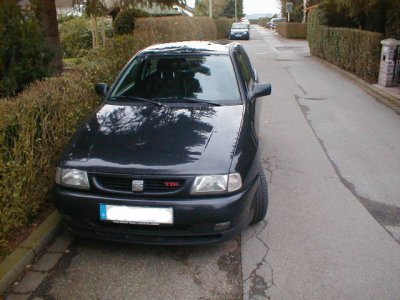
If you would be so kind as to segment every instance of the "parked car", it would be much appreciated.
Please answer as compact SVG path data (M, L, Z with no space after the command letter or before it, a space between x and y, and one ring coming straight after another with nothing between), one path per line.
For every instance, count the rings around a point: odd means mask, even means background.
M237 39L242 39L249 40L250 38L250 32L249 28L246 23L238 22L234 23L233 23L230 30L229 37L230 40Z
M248 20L249 19L241 18L241 23L245 23L247 26L249 30L250 28L250 21Z
M272 18L270 22L267 23L267 28L274 29L276 29L277 25L277 23L281 22L285 22L286 20L286 18Z
M127 63L111 87L103 83L96 84L96 91L105 98L104 102L77 131L64 151L56 172L54 192L54 200L66 229L75 235L90 238L148 244L200 244L222 241L232 238L248 225L260 222L266 215L268 204L267 182L259 163L259 121L262 102L257 98L271 94L271 85L258 83L257 75L243 47L236 43L221 45L205 42L184 42L155 45L142 50Z

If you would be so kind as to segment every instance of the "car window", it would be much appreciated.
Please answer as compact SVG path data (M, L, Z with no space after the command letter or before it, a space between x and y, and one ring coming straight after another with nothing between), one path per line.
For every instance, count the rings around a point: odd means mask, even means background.
M162 98L189 98L198 99L215 102L219 104L242 104L232 63L228 55L175 55L173 56L148 56L141 60L134 60L131 65L122 76L112 93L111 97L131 96L152 99L158 99L167 101L172 99L160 99Z
M123 91L128 90L135 86L138 76L140 69L138 66L142 63L143 59L139 58L136 58L131 64L128 71L124 73L124 74L121 79L118 88L120 91L120 93L123 93Z
M233 29L247 29L247 24L243 23L233 23L232 26Z
M244 80L248 89L250 89L254 82L254 75L253 70L248 57L244 50L239 48L237 52L237 58L242 74Z

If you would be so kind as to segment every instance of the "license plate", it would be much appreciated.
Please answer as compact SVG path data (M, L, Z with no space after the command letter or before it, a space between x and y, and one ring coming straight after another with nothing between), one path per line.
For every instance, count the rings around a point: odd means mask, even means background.
M122 223L135 224L150 225L173 224L173 207L146 207L130 206L116 205L100 204L100 220L105 221L111 221L115 223Z

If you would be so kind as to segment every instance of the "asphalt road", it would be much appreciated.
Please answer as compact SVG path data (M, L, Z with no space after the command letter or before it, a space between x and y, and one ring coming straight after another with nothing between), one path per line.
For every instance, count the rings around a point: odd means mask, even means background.
M253 26L250 41L242 41L262 81L272 83L273 95L263 99L262 124L262 162L270 183L270 207L266 221L245 231L240 238L222 244L198 247L159 247L137 246L76 239L54 268L47 273L40 273L44 279L31 297L49 299L243 299L400 299L400 116L378 102L340 72L318 59L310 57L306 41L290 41L280 38L268 30Z
M378 102L342 73L317 58L310 57L307 43L303 41L292 41L281 38L271 31L260 28L253 28L251 41L245 47L258 71L261 81L273 83L273 95L264 100L263 109L264 121L262 129L263 145L262 157L264 168L268 171L270 183L270 207L266 223L248 230L242 235L242 261L245 299L381 299L400 299L400 293L400 144L400 117L390 109Z

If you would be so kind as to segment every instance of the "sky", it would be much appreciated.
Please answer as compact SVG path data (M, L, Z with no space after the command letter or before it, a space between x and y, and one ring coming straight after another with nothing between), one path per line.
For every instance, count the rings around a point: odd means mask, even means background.
M277 5L277 0L243 0L244 2L244 12L245 14L266 13L279 13L279 9ZM187 4L192 7L194 7L195 0L187 0Z

